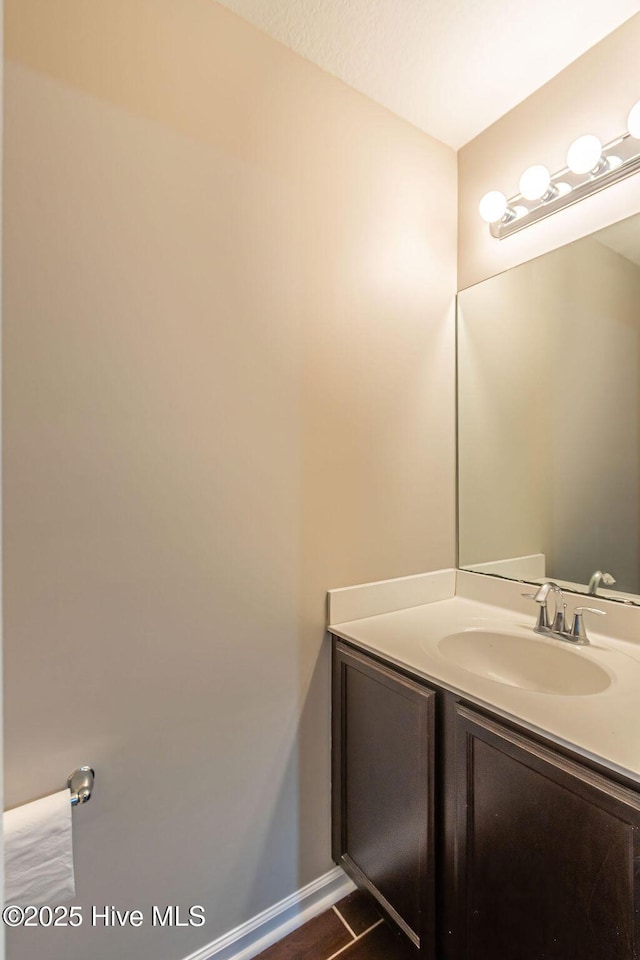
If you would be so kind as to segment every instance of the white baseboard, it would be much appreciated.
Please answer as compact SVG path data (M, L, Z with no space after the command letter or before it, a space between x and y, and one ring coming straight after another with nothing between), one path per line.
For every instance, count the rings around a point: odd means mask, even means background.
M309 920L323 912L356 888L341 867L337 867L211 943L185 958L185 960L251 960L264 950Z

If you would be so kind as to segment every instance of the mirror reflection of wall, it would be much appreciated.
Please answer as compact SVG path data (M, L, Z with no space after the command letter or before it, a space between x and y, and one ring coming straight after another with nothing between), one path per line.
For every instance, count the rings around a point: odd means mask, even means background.
M639 529L640 515L640 215L464 290L458 297L459 389L459 566L529 580L551 578L585 591L596 570L612 574L616 581L614 589L599 587L598 594L640 599Z

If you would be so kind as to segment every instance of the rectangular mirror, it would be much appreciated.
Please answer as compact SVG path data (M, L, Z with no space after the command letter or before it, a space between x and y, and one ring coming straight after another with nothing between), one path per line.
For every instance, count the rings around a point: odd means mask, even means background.
M640 604L640 219L637 215L462 291L458 296L458 433L459 567L531 582L551 579L570 589Z

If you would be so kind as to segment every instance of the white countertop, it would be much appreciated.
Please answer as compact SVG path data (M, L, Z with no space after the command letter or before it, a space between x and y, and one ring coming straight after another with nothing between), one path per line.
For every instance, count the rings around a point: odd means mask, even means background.
M473 673L441 654L438 644L443 637L471 628L533 635L536 608L519 596L525 586L472 574L437 571L440 599L432 599L433 585L427 591L430 601L329 625L330 632L417 675L596 761L640 783L640 644L634 638L640 634L640 609L623 613L624 607L593 598L593 604L611 613L607 619L617 636L608 636L591 629L589 646L574 646L564 641L538 637L539 643L559 644L573 656L588 658L605 670L612 680L604 691L587 695L560 695L525 689ZM350 590L330 593L330 612L338 614L347 608L341 595L346 593L351 609L359 609ZM477 597L484 592L491 601L500 595L501 605L483 602ZM416 603L416 578L405 578L412 581L412 603ZM571 608L585 600L567 595ZM449 589L442 589L444 573L449 573ZM372 585L366 585L370 597Z

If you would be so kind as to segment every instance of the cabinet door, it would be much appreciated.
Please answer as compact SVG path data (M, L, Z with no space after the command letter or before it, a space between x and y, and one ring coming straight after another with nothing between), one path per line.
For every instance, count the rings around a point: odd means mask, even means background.
M371 891L383 908L421 950L421 956L432 957L434 934L434 692L338 642L334 643L333 706L333 856L359 885Z
M458 704L457 750L458 754L457 814L459 895L458 918L466 943L461 955L468 960L496 960L501 957L522 960L638 960L640 953L639 911L640 903L640 797L633 791L465 707Z

